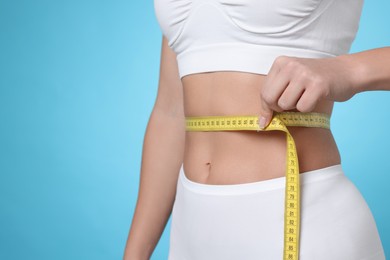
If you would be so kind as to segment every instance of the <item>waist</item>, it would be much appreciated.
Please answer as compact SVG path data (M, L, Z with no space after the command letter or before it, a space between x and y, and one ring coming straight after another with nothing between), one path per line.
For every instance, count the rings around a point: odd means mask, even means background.
M286 134L279 131L260 132L237 130L235 131L207 132L198 131L192 132L186 132L186 140L183 166L189 178L197 182L219 184L229 184L257 181L285 176L286 158ZM209 116L225 116L258 115L260 104L260 92L264 76L246 73L234 72L213 72L214 73L188 75L184 79L184 104L186 117ZM299 158L301 172L310 171L340 163L340 156L334 139L330 129L319 128L293 127L287 127L295 141ZM331 116L333 106L333 102L325 101L320 101L313 112L324 113ZM293 108L290 112L299 112Z
M213 184L231 184L258 181L285 176L286 162L286 133L278 131L261 132L251 131L223 131L219 132L186 132L186 138L184 160L184 165L188 177L198 182ZM299 167L302 172L310 171L329 166L341 163L339 152L336 143L330 130L322 128L287 127L291 135L294 139L299 160Z

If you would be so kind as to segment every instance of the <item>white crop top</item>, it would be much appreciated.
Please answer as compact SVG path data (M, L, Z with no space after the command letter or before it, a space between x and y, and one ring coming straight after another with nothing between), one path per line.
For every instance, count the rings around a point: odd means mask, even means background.
M267 75L275 57L282 55L312 58L332 57L348 53L357 32L364 0L154 0L154 8L158 23L171 48L176 54L180 78L193 73L216 71L241 71Z

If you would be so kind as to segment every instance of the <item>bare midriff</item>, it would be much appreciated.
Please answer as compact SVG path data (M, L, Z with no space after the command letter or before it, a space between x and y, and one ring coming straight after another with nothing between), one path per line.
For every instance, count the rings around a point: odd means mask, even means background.
M206 184L237 184L261 181L286 176L286 133L279 131L244 131L192 132L186 131L186 139L183 166L186 177L194 182ZM265 75L236 71L216 71L186 75L182 79L184 98L184 116L253 115L260 115L260 91L263 85ZM300 173L315 170L341 163L340 155L331 130L322 128L300 127L287 127L294 139L297 149ZM319 112L331 115L334 101L321 100L312 112ZM294 109L285 111L300 111Z

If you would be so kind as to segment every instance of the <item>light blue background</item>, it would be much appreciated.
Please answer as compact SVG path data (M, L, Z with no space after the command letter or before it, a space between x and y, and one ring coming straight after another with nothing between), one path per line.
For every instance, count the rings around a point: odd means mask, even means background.
M156 19L152 1L89 0L45 1L0 0L0 226L0 259L121 259L137 197L141 156L144 133L157 92L161 43L161 31ZM390 93L383 91L361 93L344 103L336 103L331 125L341 153L344 170L364 195L375 217L386 252L390 257L390 213L388 201L390 197L389 129ZM390 1L378 0L365 3L359 32L351 52L390 45ZM151 259L167 259L170 220Z

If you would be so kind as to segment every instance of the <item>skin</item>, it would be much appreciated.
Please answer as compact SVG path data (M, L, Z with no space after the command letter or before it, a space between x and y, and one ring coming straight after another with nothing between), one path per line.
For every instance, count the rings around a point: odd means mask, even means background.
M180 79L175 54L167 45L167 39L163 36L158 92L155 104L145 134L141 166L140 185L136 207L124 253L123 260L142 260L150 258L171 214L176 192L176 185L180 167L182 163L187 177L196 182L210 184L232 184L258 181L285 176L285 133L277 131L267 132L243 131L221 132L185 132L184 122L185 116L214 115L236 115L249 114L265 116L267 125L274 111L318 112L332 114L334 101L346 101L359 92L374 90L390 90L390 47L382 48L325 59L312 59L288 57L283 56L276 59L268 75L264 75L234 71L221 71L200 73L188 75ZM297 145L300 173L341 163L339 151L330 130L320 128L288 127Z
M321 59L298 58L283 56L278 57L273 64L267 76L260 94L261 108L259 119L263 118L264 125L267 125L272 117L273 111L282 111L295 108L302 112L309 112L313 111L318 103L324 100L343 102L348 100L358 93L371 90L389 90L389 85L388 76L390 72L388 65L390 59L389 54L389 47L381 48L353 54L339 56L335 58Z

